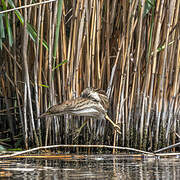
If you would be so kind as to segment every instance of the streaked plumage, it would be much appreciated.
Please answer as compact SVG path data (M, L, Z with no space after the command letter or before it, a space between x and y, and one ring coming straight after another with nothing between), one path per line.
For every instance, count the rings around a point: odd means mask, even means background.
M40 116L40 118L47 116L61 115L65 114L69 114L79 116L97 117L103 118L106 111L100 103L87 98L80 97L75 99L69 100L68 100L60 104L55 105L49 108L45 113Z
M108 108L109 108L109 100L106 94L102 89L87 88L83 90L81 94L81 97L92 99L94 101L101 103L101 104L107 112Z
M48 116L53 116L58 115L69 114L79 116L86 116L95 118L100 119L106 119L116 128L120 130L119 126L117 125L108 117L107 112L107 111L109 107L109 101L107 96L103 90L99 89L89 88L87 88L83 90L80 96L81 97L75 98L77 99L68 100L60 104L55 105L51 107L44 113L38 118L40 118Z

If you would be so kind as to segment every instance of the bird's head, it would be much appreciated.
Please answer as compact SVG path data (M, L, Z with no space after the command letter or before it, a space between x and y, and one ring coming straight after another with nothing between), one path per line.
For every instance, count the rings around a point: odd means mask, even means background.
M83 90L81 94L81 97L86 98L92 99L93 100L99 102L101 101L100 97L96 89L92 88L87 88Z
M53 116L58 115L60 115L63 110L61 106L57 105L53 105L55 106L50 107L47 111L39 116L38 119L41 118Z
M81 96L81 97L86 98L88 98L94 101L101 103L103 107L107 110L109 107L109 100L104 90L100 89L90 88L92 87L88 88L87 88L82 91Z
M39 115L38 119L40 118L53 116L65 114L71 107L72 105L70 101L66 101L60 104L57 104L52 106L44 113L40 116Z

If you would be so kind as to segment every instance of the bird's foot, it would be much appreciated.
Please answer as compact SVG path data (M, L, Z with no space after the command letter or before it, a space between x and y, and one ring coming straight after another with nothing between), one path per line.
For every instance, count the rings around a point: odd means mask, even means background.
M73 137L73 141L77 139L79 136L82 130L86 125L87 123L87 119L81 126L81 127L74 130L71 134Z
M121 129L119 123L118 124L114 124L114 127L116 131L120 134L121 134Z
M74 131L73 133L72 131L73 141L74 141L78 138L81 132L82 128L80 128L82 127L78 128L75 130Z
M120 132L121 128L120 130L120 125L115 123L111 120L107 114L106 113L105 117L113 126L115 129L115 131L116 129L118 133L121 134Z

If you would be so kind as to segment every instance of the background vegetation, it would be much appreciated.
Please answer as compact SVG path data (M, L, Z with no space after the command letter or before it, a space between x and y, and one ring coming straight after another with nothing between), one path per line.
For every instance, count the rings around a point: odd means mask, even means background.
M180 0L136 0L132 1L110 0L90 0L65 1L59 0L36 6L21 9L11 12L0 14L0 144L19 147L23 145L26 149L33 146L56 144L103 144L133 147L145 150L155 150L179 141L180 135L180 20ZM83 89L90 86L103 89L107 92L111 105L108 113L113 121L120 124L122 134L116 133L108 122L90 119L87 126L83 128L78 138L74 139L75 129L80 127L86 118L72 117L68 115L37 120L37 117L52 105L78 96ZM0 11L35 3L36 1L1 0Z

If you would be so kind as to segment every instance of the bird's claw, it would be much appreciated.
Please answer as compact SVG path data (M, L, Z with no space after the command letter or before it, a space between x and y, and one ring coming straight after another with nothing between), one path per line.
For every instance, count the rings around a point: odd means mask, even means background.
M72 134L73 136L73 141L77 139L79 137L81 130L81 128L76 129Z
M114 128L115 128L116 131L120 134L121 134L120 129L121 131L119 124L115 124Z

